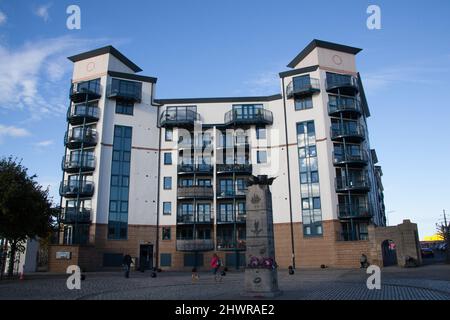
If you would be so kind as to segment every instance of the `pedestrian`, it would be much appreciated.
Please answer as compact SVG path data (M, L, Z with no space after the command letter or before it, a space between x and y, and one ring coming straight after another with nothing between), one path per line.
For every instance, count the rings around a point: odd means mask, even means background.
M221 260L218 255L214 253L211 259L210 264L212 268L212 271L214 275L215 282L223 280L222 279L222 275L220 271L222 264Z
M131 256L128 254L126 254L123 259L123 264L125 271L125 277L128 278L129 278L130 271L132 260Z
M197 282L199 279L199 275L197 270L198 269L194 267L192 270L192 282Z
M363 253L360 258L360 266L361 264L360 268L367 268L369 264L368 261L367 256Z

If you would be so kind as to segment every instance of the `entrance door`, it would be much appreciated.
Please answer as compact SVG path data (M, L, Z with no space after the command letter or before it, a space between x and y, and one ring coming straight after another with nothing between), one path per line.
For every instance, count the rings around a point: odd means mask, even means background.
M383 266L388 267L386 266L397 265L397 257L395 243L391 240L386 240L382 242L382 250Z
M139 268L143 268L143 270L149 270L153 268L153 245L140 245Z

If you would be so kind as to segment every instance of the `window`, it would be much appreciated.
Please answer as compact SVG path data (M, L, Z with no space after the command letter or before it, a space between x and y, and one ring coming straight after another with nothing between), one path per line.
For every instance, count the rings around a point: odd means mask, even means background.
M246 180L243 178L237 178L236 181L236 187L237 191L241 193L245 191L247 189Z
M111 172L109 205L108 228L108 239L127 239L128 215L129 181L130 177L131 144L132 138L132 128L123 126L114 126L113 155L111 167Z
M258 164L267 163L267 152L265 151L257 151L257 162Z
M163 267L171 267L171 253L161 253L160 256L160 266Z
M163 215L171 215L171 202L163 202Z
M162 230L162 240L171 240L171 228L169 227L163 227Z
M181 179L180 182L180 186L182 187L186 187L193 186L193 179Z
M172 153L168 152L169 153L164 153L164 164L167 165L171 165L172 163Z
M219 205L219 213L218 218L217 216L219 222L233 222L233 204L231 203L222 203L220 204Z
M165 141L173 141L173 129L171 128L166 128L165 131Z
M211 180L209 179L198 179L197 181L197 185L199 186L206 187L210 187L211 185Z
M134 103L130 101L121 100L117 100L116 103L116 113L119 114L129 115L133 115Z
M164 189L166 190L170 190L172 187L172 177L164 177L163 181Z
M304 236L317 236L322 234L322 217L320 197L319 178L317 158L317 153L314 122L312 121L297 123L297 135L298 151L300 175L300 190L302 217Z
M321 209L320 197L314 197L313 200L313 209Z
M256 130L256 138L259 139L266 139L266 128L264 127L257 127Z
M211 204L207 203L200 203L198 204L197 205L197 222L210 222L211 220Z
M309 109L313 108L312 97L303 97L305 98L301 98L295 99L295 110L302 110Z

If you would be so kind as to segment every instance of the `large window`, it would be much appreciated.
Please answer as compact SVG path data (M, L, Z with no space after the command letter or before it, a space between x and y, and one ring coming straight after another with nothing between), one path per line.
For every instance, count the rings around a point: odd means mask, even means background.
M127 239L128 215L129 186L130 174L131 146L132 144L132 128L123 126L114 126L114 133L113 150L111 171L110 196L108 226L108 238L113 239Z
M316 142L314 121L308 121L306 122L297 123L297 133L298 151L300 175L300 188L301 206L303 226L303 232L304 236L308 236L321 235L323 231L322 228L322 218L320 197L319 178Z
M252 105L248 104L250 105L233 105L233 109L234 119L237 120L244 120L253 119L261 115L262 115L263 105Z
M233 222L233 204L231 203L223 203L219 204L219 210L218 221L221 222Z
M211 218L211 204L209 203L200 203L198 204L197 205L197 222L210 222Z

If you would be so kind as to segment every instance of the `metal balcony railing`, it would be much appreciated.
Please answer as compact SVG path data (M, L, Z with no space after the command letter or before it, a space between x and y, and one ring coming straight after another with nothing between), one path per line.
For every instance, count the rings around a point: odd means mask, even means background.
M94 191L94 183L91 181L65 180L67 181L62 181L60 185L60 195L67 198L71 197L71 198L79 196L82 197L90 197L93 195Z
M85 147L95 146L97 143L97 132L95 129L89 128L76 127L66 132L64 140L65 144L68 148L80 148L82 144Z
M222 251L231 250L245 250L246 248L246 240L242 239L241 240L233 241L232 239L222 238L218 236L216 239L217 243L217 250L224 250Z
M336 99L328 102L328 111L329 115L335 115L339 113L349 114L352 113L359 115L361 114L361 106L359 101L355 98L336 98Z
M352 176L347 178L343 177L337 177L335 180L335 187L337 192L345 192L349 191L362 192L366 192L370 191L370 184L369 179L367 175L360 175L356 176Z
M231 173L235 172L236 173L251 174L252 172L252 165L250 164L217 164L216 168L218 173Z
M208 164L196 164L198 165L190 164L181 164L177 166L178 173L196 173L207 174L211 174L213 170L213 166Z
M320 92L320 82L318 79L312 78L306 78L301 81L295 81L295 79L289 83L286 89L286 95L288 99L295 97L299 97L307 95L310 95L315 93Z
M142 83L140 82L117 79L112 78L109 83L107 89L107 97L111 99L119 99L137 102L141 101L142 95Z
M226 125L271 125L273 122L273 116L272 112L263 108L257 108L249 112L245 112L241 109L234 109L226 112L224 117L224 121Z
M90 223L91 221L91 209L84 208L80 208L78 212L75 208L63 208L61 212L61 222L65 224L86 223Z
M177 192L178 190L178 195L177 193L178 198L203 198L201 199L213 198L214 195L212 186L179 186Z
M63 156L62 163L62 170L67 172L70 173L79 172L94 171L95 169L95 156L91 155L76 156L66 155L67 156Z
M176 242L176 247L178 251L209 251L214 250L214 240L212 239L177 239Z
M358 82L357 78L353 76L349 75L336 74L332 73L327 73L326 90L329 92L337 93L347 95L353 95L357 93L359 89Z
M90 123L98 121L100 116L100 109L96 105L84 104L77 104L70 107L67 112L67 119L70 124L75 125L85 123Z
M101 95L101 90L100 79L96 79L94 80L87 81L76 83L72 83L69 96L72 102L77 103L86 102L88 101L100 99Z
M368 205L345 204L338 204L337 207L338 213L338 217L341 219L362 218L371 218L372 216Z
M160 121L160 125L163 127L186 127L193 126L196 121L200 121L200 114L192 110L180 109L181 110L175 109L166 110L161 114Z
M359 142L364 140L365 138L365 133L364 128L360 125L355 125L341 124L338 126L332 126L330 136L331 134L331 139L334 140L347 139L348 141L352 141Z
M359 167L367 165L368 161L367 153L363 151L362 151L357 154L352 153L348 152L340 153L333 152L333 162L335 166L341 166L348 165L355 166Z

